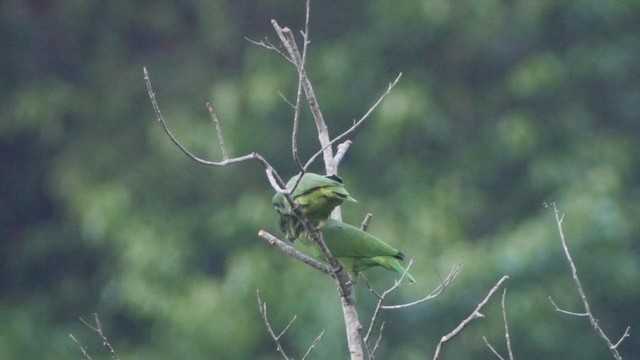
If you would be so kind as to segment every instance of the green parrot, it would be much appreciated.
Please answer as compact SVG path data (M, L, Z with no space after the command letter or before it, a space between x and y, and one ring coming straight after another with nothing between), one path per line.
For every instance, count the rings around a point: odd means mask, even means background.
M324 176L313 173L304 173L302 178L298 185L291 195L294 202L297 203L302 213L312 224L317 226L320 222L326 220L330 215L333 209L344 201L358 202L349 195L343 184L342 179L335 175L328 176ZM300 220L296 217L290 204L282 193L276 193L272 200L273 205L280 216L279 225L288 240L293 241L299 237L300 233L304 230L304 226ZM299 175L296 175L289 180L286 185L287 189L293 187L297 180Z
M349 273L353 281L357 281L359 273L372 267L379 266L403 275L406 271L399 261L404 259L404 254L372 235L358 228L334 219L330 218L320 223L318 227L328 248ZM311 255L324 261L324 257L318 246L305 230L301 238L301 242L309 251ZM412 283L416 280L408 273L404 277Z

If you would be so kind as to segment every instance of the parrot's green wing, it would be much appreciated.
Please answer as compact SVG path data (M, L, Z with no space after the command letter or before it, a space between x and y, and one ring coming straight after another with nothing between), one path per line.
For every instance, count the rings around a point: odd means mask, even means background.
M354 226L332 219L328 219L327 221L320 224L320 230L323 236L323 239L331 252L343 265L352 275L354 281L357 280L358 273L375 266L379 266L389 270L395 271L400 274L404 274L405 270L398 260L403 260L404 256L401 252L374 236ZM302 243L310 248L313 256L322 259L323 257L319 249L308 236L307 232L304 232ZM404 276L411 282L415 282L415 279L408 273Z
M372 235L354 226L333 219L329 219L321 228L324 240L334 256L339 257L364 257L387 256L403 259L404 255L396 249Z

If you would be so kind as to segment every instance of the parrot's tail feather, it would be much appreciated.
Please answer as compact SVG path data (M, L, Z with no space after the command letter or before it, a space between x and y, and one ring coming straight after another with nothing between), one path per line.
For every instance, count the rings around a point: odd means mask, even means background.
M393 260L388 262L388 263L393 269L395 271L402 275L402 274L406 274L403 276L412 283L415 283L415 280L397 260L393 259Z

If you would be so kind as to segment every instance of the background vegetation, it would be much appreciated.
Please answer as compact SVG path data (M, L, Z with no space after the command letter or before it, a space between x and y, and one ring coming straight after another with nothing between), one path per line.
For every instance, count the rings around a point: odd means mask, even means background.
M300 30L305 6L299 1L10 1L0 3L0 184L1 190L0 227L0 359L81 358L81 353L68 336L72 332L95 359L109 358L95 334L77 319L99 312L107 334L122 359L279 359L261 320L256 301L256 289L267 304L274 328L284 327L292 315L299 316L283 343L293 353L301 354L323 328L327 331L315 358L345 358L344 330L334 282L272 249L256 236L260 228L278 234L270 189L259 166L249 163L221 169L198 166L176 149L156 121L144 87L142 66L150 70L162 109L177 137L201 156L217 160L220 154L204 102L213 101L233 157L253 150L263 154L286 177L296 171L290 153L291 109L276 93L294 98L296 72L281 58L244 40L274 37L269 19ZM453 285L435 301L405 310L384 312L385 331L379 359L429 359L440 337L461 321L503 274L509 274L507 308L516 358L609 358L609 353L585 320L554 313L548 295L567 310L580 306L559 242L552 213L544 208L544 201L556 201L566 215L565 231L586 291L605 330L615 339L630 324L632 336L619 348L626 359L639 358L640 302L640 66L640 1L535 1L523 0L327 1L312 3L309 72L333 135L352 124L400 71L402 80L355 138L340 171L358 204L343 207L344 220L358 224L368 211L375 215L370 231L403 250L415 263L411 270L418 284L403 288L393 301L412 300L426 293L464 253L464 269ZM474 323L445 349L445 359L495 359L481 339L484 334L494 345L503 344L499 301L494 299L483 319ZM306 112L300 151L308 157L318 147ZM366 324L375 300L363 285L358 287L361 317ZM368 276L379 289L389 285L394 277L374 270Z

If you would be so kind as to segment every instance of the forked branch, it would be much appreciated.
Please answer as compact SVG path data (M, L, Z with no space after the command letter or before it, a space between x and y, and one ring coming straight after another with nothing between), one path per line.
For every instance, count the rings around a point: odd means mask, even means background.
M267 306L265 302L261 300L259 293L257 290L257 299L260 313L268 332L276 345L277 350L285 360L289 359L280 341L280 339L288 330L297 318L298 317L294 315L292 318L282 331L278 334L276 334L271 325L268 318L267 311ZM306 359L311 352L320 342L324 334L324 330L323 329L319 335L308 348L302 359Z
M509 357L509 360L513 360L514 359L512 350L511 345L510 336L507 318L505 302L506 294L506 289L504 289L503 292L501 304L505 334L505 340L508 353ZM499 359L504 360L504 359L499 353L489 342L485 336L482 337L485 343L489 348Z
M452 331L446 335L442 337L437 345L435 353L433 359L436 360L440 358L440 353L445 343L449 341L459 334L469 323L476 319L484 317L484 316L481 312L488 302L493 295L500 287L509 277L505 275L494 286L489 292L485 298L479 303L474 311L465 319Z
M551 297L548 298L556 311L569 315L587 317L590 323L598 335L605 343L616 360L621 360L622 358L618 350L619 345L623 342L624 339L630 336L630 326L627 326L623 334L618 341L614 344L605 333L598 321L592 313L589 303L578 276L576 267L573 261L566 242L563 230L562 223L564 219L564 215L559 212L555 202L549 204L545 204L546 207L550 207L554 214L555 219L564 253L569 265L576 289L581 299L584 308L584 312L578 313L564 310L558 307Z
M97 313L93 313L94 317L95 325L91 325L83 319L81 317L80 320L86 326L97 333L103 346L109 351L113 360L120 360L115 350L112 346L104 332L102 326L101 322ZM87 349L81 345L79 341L70 333L70 338L78 345L85 359L89 360L93 359L89 355Z
M437 287L424 297L420 299L408 303L393 305L381 305L381 309L397 309L409 307L431 300L438 296L445 291L445 290L458 275L462 269L463 263L463 258L461 257L459 261L454 265L449 273L441 282Z

